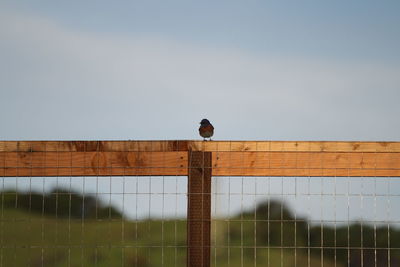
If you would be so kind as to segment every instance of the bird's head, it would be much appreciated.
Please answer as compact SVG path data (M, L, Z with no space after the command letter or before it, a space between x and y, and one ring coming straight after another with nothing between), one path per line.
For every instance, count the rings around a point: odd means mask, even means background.
M209 120L207 119L201 119L203 120L199 123L202 125L206 125L210 124Z

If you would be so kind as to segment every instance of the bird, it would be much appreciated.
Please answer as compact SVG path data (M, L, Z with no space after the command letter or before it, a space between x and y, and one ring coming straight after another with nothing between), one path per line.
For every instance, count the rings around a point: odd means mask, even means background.
M213 126L208 119L202 119L202 120L200 123L199 131L200 137L201 135L204 139L205 142L206 138L210 138L209 140L211 141L211 136L213 136L214 132L214 128Z

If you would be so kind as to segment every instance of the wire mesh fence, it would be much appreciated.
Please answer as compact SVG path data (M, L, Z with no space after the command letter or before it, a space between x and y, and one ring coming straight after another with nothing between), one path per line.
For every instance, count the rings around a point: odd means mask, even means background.
M0 240L0 266L178 266L186 263L186 189L187 177L73 177L69 178L49 177L2 178Z
M400 266L400 179L392 177L385 178L379 177L274 177L213 177L216 181L213 198L212 247L213 266Z
M0 235L0 266L268 266L400 266L400 146L385 143L349 144L329 146L313 151L309 143L306 152L289 142L282 142L273 149L270 142L254 142L250 144L217 141L189 143L182 141L172 143L129 141L123 142L81 142L72 144L63 142L0 142L0 198L1 212Z

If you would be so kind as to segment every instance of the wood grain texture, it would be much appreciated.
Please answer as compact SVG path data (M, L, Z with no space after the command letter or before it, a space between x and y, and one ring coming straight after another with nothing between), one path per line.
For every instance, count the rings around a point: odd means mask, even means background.
M188 151L189 141L181 140L171 140L167 141L0 141L0 152L95 152L159 152Z
M102 152L138 152L136 151L148 152L189 151L207 151L211 152L224 151L242 151L255 152L259 151L294 152L381 152L400 153L400 142L372 142L340 141L207 141L185 140L145 141L135 141L130 141L0 141L0 152L91 152L95 151Z
M210 266L210 252L211 220L211 173L212 153L210 152L189 151L188 188L187 234L188 236L187 240L188 244L187 253L187 266L194 267L205 267Z
M274 152L400 152L400 142L362 142L330 141L205 141L207 142L199 141L189 141L188 146L195 151L208 151L213 152L222 151L229 151L238 152L242 151L255 152L269 151Z
M21 176L124 176L149 175L160 176L188 175L188 149L192 148L196 151L213 152L213 176L372 176L400 176L400 157L399 142L318 142L222 141L63 141L0 141L0 176L6 177Z
M15 176L111 176L125 176L148 175L150 176L187 175L187 152L181 152L176 152L0 152L0 176L12 177Z
M213 152L213 176L369 176L373 177L378 176L400 176L400 153L376 153L322 152Z

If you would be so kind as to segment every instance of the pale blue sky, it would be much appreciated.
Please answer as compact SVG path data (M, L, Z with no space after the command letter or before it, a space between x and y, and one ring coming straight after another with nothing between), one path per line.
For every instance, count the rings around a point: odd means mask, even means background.
M98 1L69 1L65 2L45 1L38 2L26 1L5 1L5 6L12 10L45 17L74 30L104 33L115 33L127 36L156 35L166 38L191 42L203 45L216 45L221 48L236 48L245 50L251 53L291 57L313 57L361 60L394 61L399 60L400 30L398 26L400 22L398 14L400 3L396 1L284 1L136 1L120 1L112 3L102 0Z
M205 116L216 125L215 139L330 140L400 140L399 102L400 94L400 2L396 1L212 1L33 1L17 1L1 0L0 5L0 111L1 139L196 139L198 123Z

